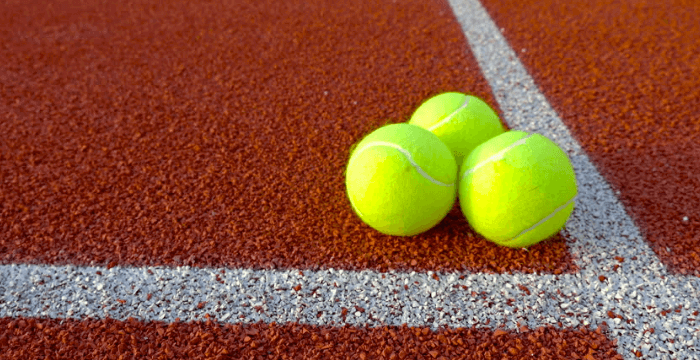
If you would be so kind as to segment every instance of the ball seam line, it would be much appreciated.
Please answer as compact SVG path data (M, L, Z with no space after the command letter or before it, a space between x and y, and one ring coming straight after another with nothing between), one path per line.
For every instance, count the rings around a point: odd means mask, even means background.
M492 155L483 161L479 162L473 167L465 170L465 171L460 178L460 181L466 177L488 163L498 160L504 156L504 154L517 146L524 145L528 139L536 134L529 134L529 135L515 142L509 146L503 149Z
M416 170L419 174L436 185L449 187L454 186L454 182L447 184L435 179L422 169L419 164L416 163L409 152L398 145L392 143L380 141L374 141L367 144L357 151L354 156L356 156L367 149L378 146L383 146L393 148L399 151L406 157L409 162Z
M522 231L514 237L505 241L499 243L505 245L506 244L515 240L536 228L554 216L559 212L564 209L569 205L574 202L575 198L577 194L575 194L572 198L562 205L557 208L551 213L533 225L529 228Z
M437 123L431 126L428 130L432 132L434 130L447 123L457 114L468 106L469 102L469 96L466 96L463 104L446 117L441 120Z

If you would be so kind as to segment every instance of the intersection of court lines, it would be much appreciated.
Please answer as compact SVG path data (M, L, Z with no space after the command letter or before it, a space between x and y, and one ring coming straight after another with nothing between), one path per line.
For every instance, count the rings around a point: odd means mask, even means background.
M630 358L633 350L639 350L649 358L661 358L680 348L693 351L699 328L690 320L698 306L700 284L696 278L670 275L645 242L611 189L564 126L479 3L475 0L463 2L452 1L452 5L472 48L511 128L542 133L557 142L572 158L580 189L576 208L564 232L581 272L564 275L518 274L447 274L320 270L316 271L176 268L115 268L32 265L2 265L0 270L5 286L0 286L0 317L24 316L58 318L106 317L124 319L135 316L144 320L173 321L195 321L214 311L221 322L297 322L311 324L393 325L469 327L480 327L516 329L519 322L531 328L548 325L566 327L589 326L594 328L607 321L610 336L618 340L620 354ZM369 311L342 314L342 308L362 307ZM674 308L671 316L661 313ZM520 286L529 289L527 295ZM654 334L645 330L655 328Z

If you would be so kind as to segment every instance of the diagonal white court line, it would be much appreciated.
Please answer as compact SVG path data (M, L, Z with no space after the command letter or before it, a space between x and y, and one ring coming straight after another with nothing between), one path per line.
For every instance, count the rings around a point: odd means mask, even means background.
M573 216L566 229L573 241L571 247L580 267L585 270L603 272L617 263L613 256L628 258L636 257L643 266L665 274L666 270L643 240L638 230L605 180L598 172L536 85L487 13L477 0L455 1L452 5L467 37L472 50L501 108L505 122L513 129L542 134L557 143L571 157L580 190ZM592 229L596 229L596 236L589 236ZM597 240L602 235L605 239Z
M643 330L650 326L658 328L662 319L646 316L644 309L648 307L657 308L658 299L674 299L688 308L698 309L698 285L697 278L671 276L650 248L606 181L599 173L538 88L479 0L449 0L483 73L489 83L510 128L543 134L553 140L569 154L576 173L579 189L575 209L564 231L569 240L569 246L584 279L593 279L605 273L607 283L620 289L631 289L641 283L645 293L625 291L614 296L616 307L621 315L634 320L633 325L617 321L608 321L613 324L611 334L619 340L618 351L626 358L635 358L632 351L639 350L648 358L664 358L669 355L679 358L700 358L700 344L694 344L700 330L696 323L675 315L676 323L663 322L665 331L655 332L652 339ZM593 307L596 303L596 297L581 299ZM671 339L679 339L680 346L667 341L667 337ZM690 293L675 292L679 289L689 289ZM621 266L616 273L612 270L616 264ZM624 258L623 264L616 261L615 257ZM670 288L660 284L674 284Z
M565 231L581 272L568 275L440 273L438 281L432 278L433 273L320 270L321 271L176 268L159 267L123 268L29 265L0 265L0 317L97 318L126 319L130 317L148 321L198 321L207 313L227 323L276 322L296 322L314 324L392 325L470 327L518 329L518 323L533 328L549 325L566 328L585 326L595 329L605 320L610 327L608 335L618 340L618 350L626 359L633 359L632 350L641 350L646 359L700 359L700 329L693 313L700 309L700 282L697 278L671 276L649 248L609 186L591 163L538 89L514 53L477 0L455 1L451 4L510 127L543 134L558 143L571 156L580 186L575 209ZM608 310L620 315L626 320L607 318ZM343 319L342 308L350 310ZM662 310L674 310L665 316Z

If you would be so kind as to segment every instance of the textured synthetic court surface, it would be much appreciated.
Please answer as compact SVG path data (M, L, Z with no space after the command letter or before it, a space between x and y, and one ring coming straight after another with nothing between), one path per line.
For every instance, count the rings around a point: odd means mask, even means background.
M598 0L589 2L476 0L450 1L149 1L6 1L0 8L0 359L182 358L536 359L695 359L700 357L700 271L700 159L700 25L696 19L700 5L693 1ZM457 205L435 229L409 239L378 234L354 216L345 192L343 171L353 144L382 124L404 122L424 99L446 90L478 95L496 109L507 128L540 133L557 142L571 158L580 188L574 212L562 233L527 250L497 247L472 231Z

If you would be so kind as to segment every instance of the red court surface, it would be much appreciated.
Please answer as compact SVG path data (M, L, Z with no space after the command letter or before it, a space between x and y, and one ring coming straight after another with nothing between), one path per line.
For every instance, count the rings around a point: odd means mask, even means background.
M334 5L330 2L240 4L236 2L171 2L162 6L147 1L105 4L69 2L40 8L24 7L24 13L5 12L7 33L2 56L5 69L2 134L3 219L0 246L2 262L119 265L178 265L283 268L411 269L493 271L535 271L570 272L575 269L561 237L528 252L500 248L475 236L457 207L439 227L410 239L379 235L353 214L345 193L343 173L350 147L366 133L387 122L404 122L425 97L444 91L469 91L496 106L449 8L439 2L415 1L392 7L391 3Z
M368 359L375 358L398 359L422 358L445 359L462 357L468 354L472 358L494 359L541 358L567 358L572 354L584 354L583 359L619 359L612 343L599 332L590 332L584 329L562 331L545 328L516 332L459 329L434 332L426 328L321 328L299 325L258 324L253 326L219 325L212 323L176 323L166 324L154 323L142 324L135 321L117 322L112 320L57 323L53 320L0 320L0 324L10 335L17 334L15 338L0 338L0 345L14 349L0 356L7 359L40 358L47 352L61 358L88 359L117 357L114 354L125 354L128 358L246 359L267 358L290 359Z
M654 293L692 294L671 301L645 294L634 275L623 272L637 260L614 257L616 265L584 270L571 251L576 240L563 232L526 250L499 247L472 231L457 203L440 225L420 235L406 238L382 235L366 225L353 213L345 192L344 171L353 144L381 125L407 121L418 105L430 96L450 90L480 96L500 114L504 114L451 6L446 0L250 1L0 1L0 275L27 270L26 283L0 278L0 359L455 359L579 359L692 358L698 351L696 280L700 263L700 177L700 86L699 4L691 1L596 0L585 5L558 1L480 1L539 88L621 203L660 262L669 270L658 278L679 280ZM131 285L129 300L90 277L123 272L124 287L134 283L129 269L176 274L182 269L214 269L216 283L231 285L230 294L245 293L241 279L227 280L226 270L251 270L286 278L290 273L309 278L337 270L364 280L328 281L328 287L346 295L331 297L317 288L270 288L294 295L283 305L298 306L298 320L281 323L246 313L276 313L252 289L245 300L209 311L206 284L190 299L177 290L164 295ZM98 294L97 300L65 300L74 294L38 299L35 310L19 303L51 280L61 287ZM369 296L389 302L413 296L426 304L399 304L411 326L371 317L382 309ZM519 310L540 321L533 329L514 319L508 327L490 318L521 316ZM347 295L379 287L384 277L401 279L384 295ZM677 335L648 341L667 321L683 325ZM415 314L428 307L452 322L466 321L470 326L444 327L431 315ZM503 298L492 299L483 290L502 279L509 286ZM129 310L153 300L148 311L169 311L162 321ZM445 296L444 305L432 306L436 288L458 289ZM579 298L589 296L586 320L579 322ZM303 319L316 296L326 309ZM120 313L117 319L99 312L73 312L81 306ZM455 298L475 308L474 314L458 314ZM181 283L155 274L148 286ZM626 326L639 329L639 336L615 330ZM355 296L372 305L348 305ZM62 272L85 271L65 281ZM627 296L604 298L613 289ZM470 273L480 276L469 289ZM428 282L408 282L424 275ZM628 279L634 295L625 293Z

